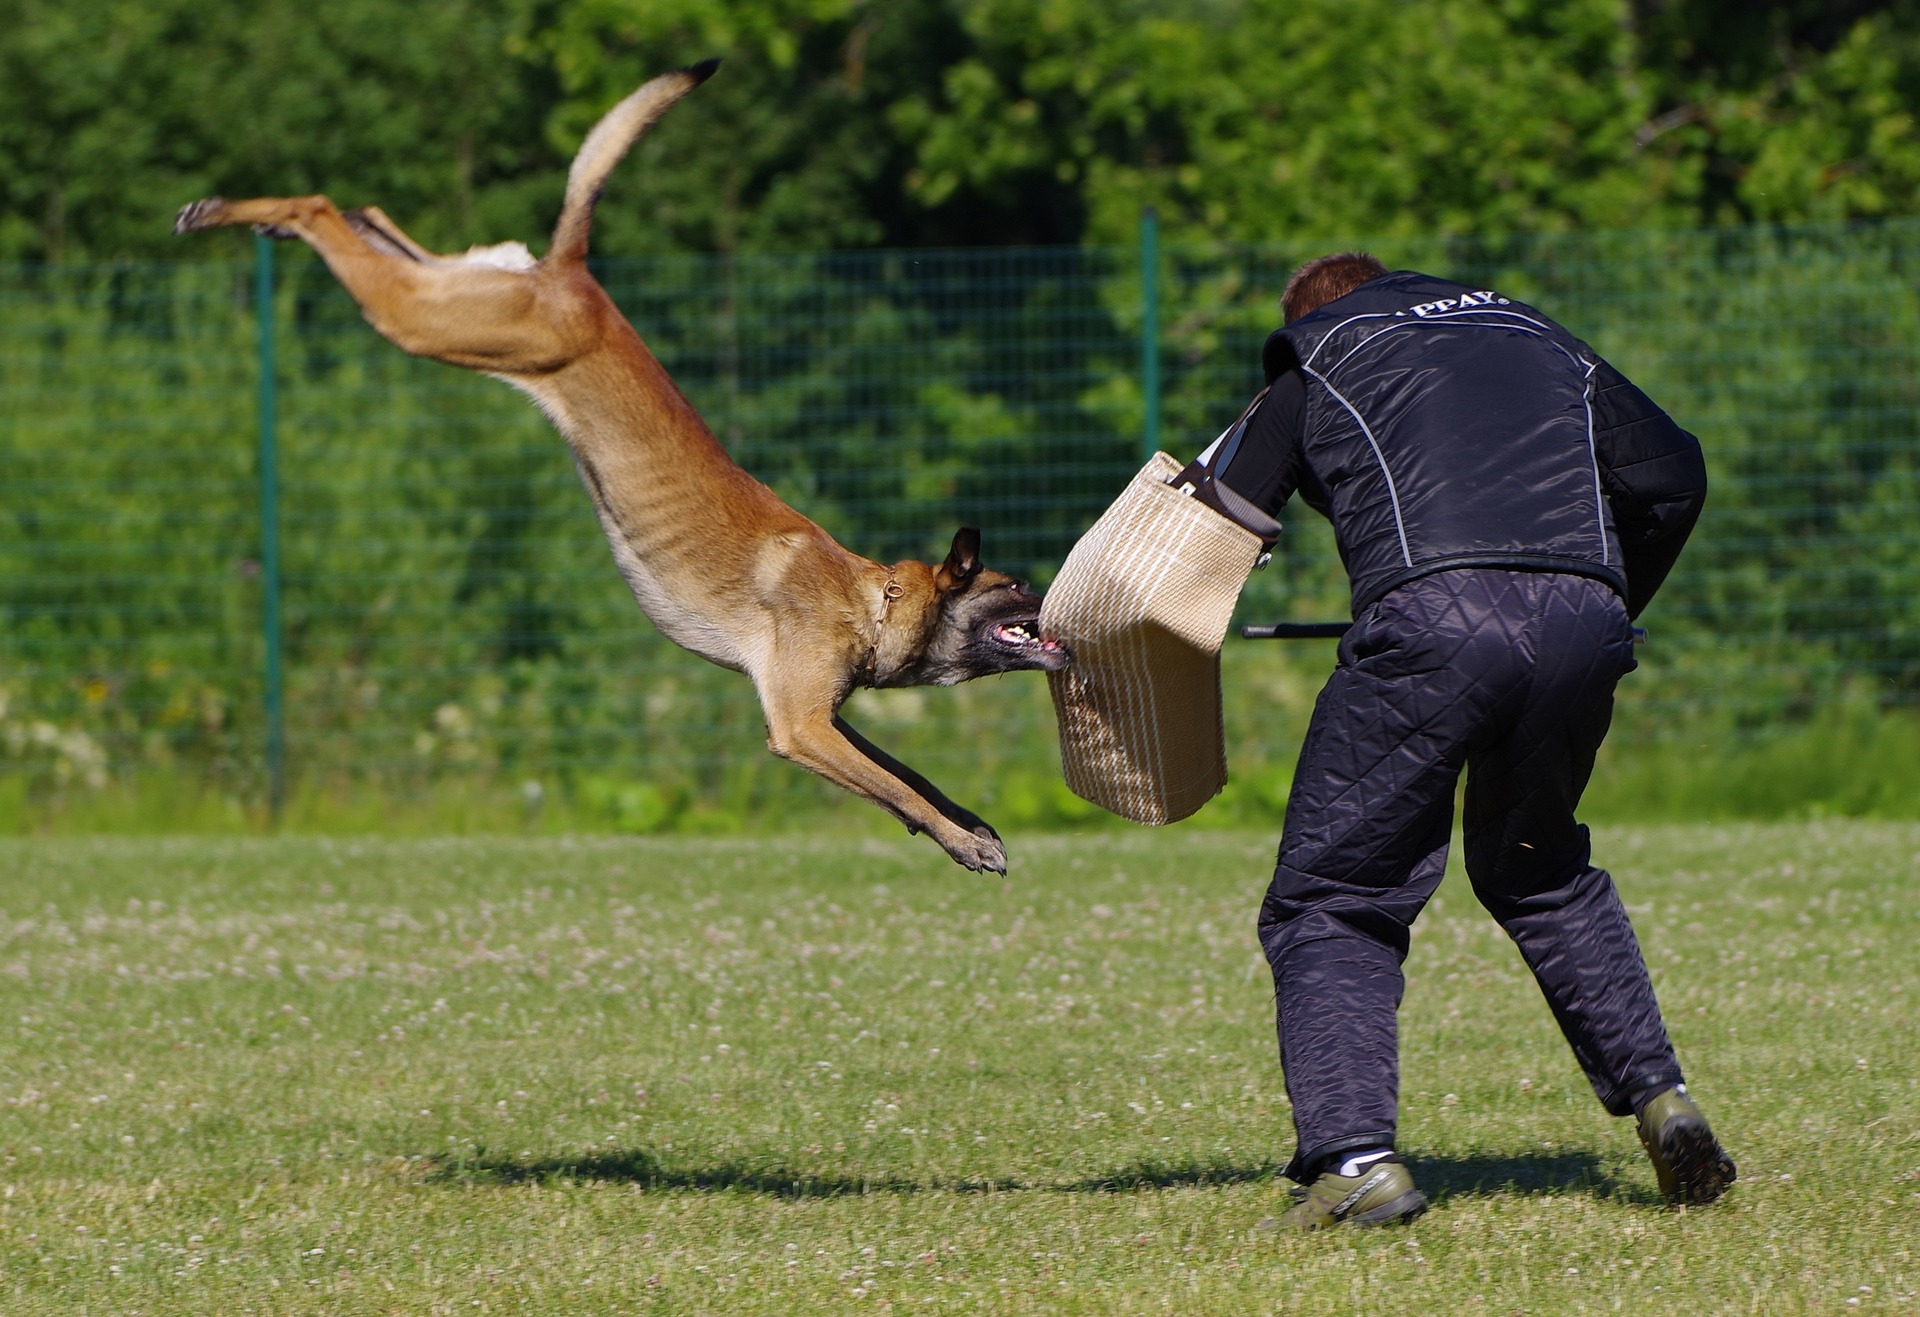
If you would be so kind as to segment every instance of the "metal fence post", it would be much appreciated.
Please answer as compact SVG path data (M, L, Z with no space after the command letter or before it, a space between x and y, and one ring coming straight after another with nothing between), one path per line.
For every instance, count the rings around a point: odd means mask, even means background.
M264 651L264 702L269 821L278 824L285 796L285 748L282 656L281 585L279 553L277 446L277 366L274 301L275 281L273 240L255 235L255 295L259 389L259 439L258 462L261 536L260 565Z
M1159 224L1156 209L1147 205L1140 214L1140 273L1142 288L1141 364L1143 405L1142 457L1149 460L1160 447L1160 375L1158 286L1159 270L1158 247Z

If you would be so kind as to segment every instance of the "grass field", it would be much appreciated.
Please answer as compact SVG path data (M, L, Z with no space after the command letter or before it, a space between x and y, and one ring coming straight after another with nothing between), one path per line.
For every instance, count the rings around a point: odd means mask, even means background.
M0 1312L26 1314L813 1312L1912 1312L1920 1308L1919 824L1827 823L1603 830L1598 843L1627 895L1694 1089L1741 1166L1741 1181L1719 1206L1683 1214L1662 1209L1630 1126L1600 1113L1513 951L1453 877L1416 931L1404 1025L1403 1148L1436 1208L1409 1229L1290 1238L1251 1229L1282 1205L1290 1130L1270 1029L1270 988L1251 931L1273 841L1262 833L1172 831L1013 838L1010 881L965 876L921 838L0 841Z

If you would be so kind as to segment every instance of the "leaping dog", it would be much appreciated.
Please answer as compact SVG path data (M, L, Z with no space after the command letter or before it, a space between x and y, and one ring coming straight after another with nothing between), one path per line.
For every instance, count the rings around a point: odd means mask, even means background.
M589 133L570 169L562 211L546 255L537 260L518 242L443 257L424 250L374 206L343 213L324 196L197 201L178 212L176 233L240 224L314 248L379 333L402 350L498 377L531 396L568 442L617 564L646 615L674 643L754 680L773 751L881 807L914 831L925 831L967 869L1005 873L1005 848L992 827L858 734L837 712L854 688L952 684L990 673L1063 668L1070 656L1038 633L1039 597L1021 582L980 565L978 530L962 528L940 566L907 560L886 566L850 552L733 462L586 267L591 218L609 173L648 126L715 71L713 60L652 79L612 108Z

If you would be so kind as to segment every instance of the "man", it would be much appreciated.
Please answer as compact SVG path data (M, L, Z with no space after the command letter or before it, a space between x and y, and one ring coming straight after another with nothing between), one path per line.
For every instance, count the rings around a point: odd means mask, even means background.
M1367 254L1339 253L1307 263L1283 293L1284 323L1263 349L1269 392L1217 470L1228 486L1271 513L1296 492L1331 520L1352 585L1353 622L1307 732L1258 931L1274 975L1281 1056L1299 1143L1286 1174L1303 1185L1282 1225L1303 1228L1410 1220L1428 1205L1394 1152L1398 1079L1396 1018L1411 924L1443 876L1457 779L1465 770L1464 859L1476 895L1517 943L1602 1104L1616 1116L1635 1116L1663 1192L1673 1204L1706 1204L1725 1192L1736 1171L1686 1092L1636 938L1608 873L1590 865L1588 832L1573 817L1609 722L1615 682L1634 667L1630 626L1667 576L1705 501L1705 472L1698 442L1583 343L1534 309L1493 292L1386 267Z

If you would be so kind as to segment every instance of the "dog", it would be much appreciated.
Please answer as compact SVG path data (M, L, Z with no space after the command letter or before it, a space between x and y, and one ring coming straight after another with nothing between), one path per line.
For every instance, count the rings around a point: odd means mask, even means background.
M771 751L878 805L915 832L925 832L967 869L1005 874L1006 850L994 829L856 732L837 712L856 687L946 686L988 674L1063 668L1071 656L1039 631L1040 597L1019 580L981 566L979 531L962 527L943 563L879 563L850 552L733 462L586 267L592 213L613 167L664 112L714 73L716 60L656 77L615 105L589 132L570 168L561 213L544 258L513 242L444 257L423 249L376 207L343 212L324 196L197 201L178 212L175 233L238 225L308 243L347 289L374 330L404 351L491 375L528 393L566 439L618 566L650 621L682 648L751 678L763 708Z

